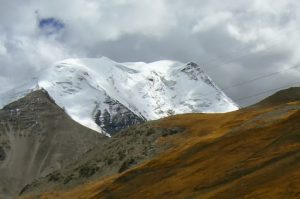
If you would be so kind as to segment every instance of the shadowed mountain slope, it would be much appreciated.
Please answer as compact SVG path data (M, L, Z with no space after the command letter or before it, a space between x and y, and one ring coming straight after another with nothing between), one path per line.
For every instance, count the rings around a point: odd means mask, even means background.
M69 163L79 158L82 154L96 145L101 143L108 138L79 124L74 121L59 107L55 103L49 96L47 92L43 90L38 90L4 107L0 112L0 198L9 198L14 196L19 193L26 184L30 183L35 179L45 175L55 170L60 169Z
M291 88L279 91L263 100L253 106L268 106L276 105L280 104L285 103L296 101L300 101L300 87L291 87Z
M65 188L62 186L39 193L37 188L35 193L28 193L22 198L89 198L93 199L104 198L152 198L214 198L218 199L223 198L300 198L300 102L291 97L288 101L284 98L283 103L277 103L272 106L261 106L256 108L246 109L224 114L190 114L173 116L155 122L156 126L163 128L175 128L186 129L181 133L168 136L164 139L164 143L170 143L173 147L150 160L123 172L103 179L91 181L81 186Z

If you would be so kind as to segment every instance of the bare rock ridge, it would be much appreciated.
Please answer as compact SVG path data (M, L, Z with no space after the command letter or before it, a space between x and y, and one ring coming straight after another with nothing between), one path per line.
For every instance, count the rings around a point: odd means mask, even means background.
M53 171L61 168L80 157L85 152L107 139L106 137L75 122L58 106L55 103L45 90L37 90L18 100L5 106L0 112L0 198L8 198L13 197L20 192L23 187L37 178L44 176Z

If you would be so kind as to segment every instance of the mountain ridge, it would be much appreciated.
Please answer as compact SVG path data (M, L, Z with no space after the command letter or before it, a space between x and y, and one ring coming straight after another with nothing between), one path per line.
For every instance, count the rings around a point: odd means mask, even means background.
M287 103L291 102L300 101L300 87L290 87L290 88L278 91L270 96L251 106L249 107L264 106L272 106L283 103Z
M16 101L9 104L0 109L0 177L0 198L9 198L15 196L26 184L30 183L35 179L43 176L55 170L62 168L79 157L84 153L98 144L108 138L75 122L65 113L63 109L56 105L54 101L45 90L37 90Z
M56 103L62 108L77 122L99 132L107 133L107 135L112 134L118 129L125 128L133 124L139 124L147 120L153 120L175 114L194 112L225 112L237 110L238 106L222 92L212 80L203 70L200 66L192 62L185 64L178 62L166 60L149 63L139 62L131 62L119 63L104 57L96 59L69 59L58 62L41 73L30 82L12 91L0 94L2 101L0 104L4 105L10 101L14 100L33 90L41 88L46 89ZM110 116L106 128L98 124L99 120L95 122L95 115L101 113L108 112ZM113 102L118 104L117 109L113 109L107 101ZM122 118L117 118L116 115L121 115L126 112ZM112 131L105 132L105 129L112 129ZM119 108L124 111L118 112ZM112 124L112 121L117 121Z

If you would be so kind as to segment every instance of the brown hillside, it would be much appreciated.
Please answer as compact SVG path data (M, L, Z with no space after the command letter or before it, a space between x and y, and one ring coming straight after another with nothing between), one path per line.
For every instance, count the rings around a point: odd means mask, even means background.
M260 102L255 105L257 106L272 106L284 103L292 102L296 101L300 101L300 87L291 87L291 88L279 91L272 95L266 98Z
M196 198L273 198L300 198L300 102L294 102L259 108L246 109L226 114L191 114L175 116L158 121L157 125L164 127L183 127L186 131L161 141L176 143L177 147L161 154L155 158L134 168L102 180L95 181L64 191L57 191L53 190L39 195L28 195L24 198L88 198L92 199L103 198L118 198L142 199L185 198L189 199Z

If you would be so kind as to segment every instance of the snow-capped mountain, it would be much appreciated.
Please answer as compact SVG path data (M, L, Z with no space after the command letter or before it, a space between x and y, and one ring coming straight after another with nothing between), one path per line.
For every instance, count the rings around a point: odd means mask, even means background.
M99 132L104 132L112 133L124 127L143 122L145 120L152 120L175 114L195 112L213 113L214 112L226 112L237 110L238 106L219 89L209 76L205 74L201 67L192 62L187 64L167 60L150 63L138 62L118 63L105 57L97 59L69 59L58 62L46 70L40 72L39 75L27 83L6 93L0 93L0 108L34 90L42 88L46 90L59 106L65 110L69 116L79 123Z

